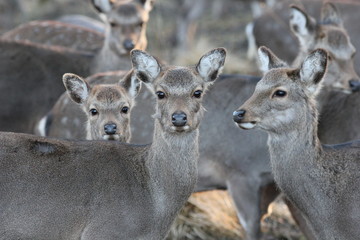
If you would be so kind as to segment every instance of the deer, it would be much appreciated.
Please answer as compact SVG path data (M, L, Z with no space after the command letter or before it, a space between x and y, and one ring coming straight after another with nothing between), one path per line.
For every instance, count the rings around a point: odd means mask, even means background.
M0 119L1 125L0 130L28 133L33 133L38 123L54 104L56 100L63 92L63 86L56 79L60 78L66 72L72 72L81 76L87 76L93 72L100 71L100 66L96 67L91 63L95 61L94 55L85 49L77 50L62 46L51 46L29 41L2 39L0 42L0 47L1 51L0 58L1 65L0 70L0 78L9 80L3 81L0 87L2 94L0 100L7 103L2 105ZM137 0L124 4L109 2L104 0L93 2L98 9L110 19L112 19L112 25L108 22L108 41L109 45L104 44L104 49L114 50L112 36L120 31L124 28L125 35L128 43L132 42L132 38L138 39L135 47L140 49L146 47L145 31L148 14L151 5L149 1L143 2L137 2ZM137 18L130 18L133 20L139 20L139 24L135 23L135 30L136 34L131 35L131 25L120 26L118 21L126 19L115 14L123 8L133 10L134 14L141 10L140 15L144 21L143 23ZM129 70L131 63L127 54L123 59L124 65L110 57L115 55L109 53L107 61L103 60L99 60L99 64L107 65L108 60L116 66L116 70L123 69ZM122 42L118 49L122 49ZM44 85L43 81L47 81ZM122 53L122 50L117 50Z
M204 54L195 66L188 67L176 66L161 66L153 56L140 50L132 50L131 55L134 75L146 85L157 98L155 106L154 136L151 144L143 145L124 144L117 141L74 141L55 139L19 133L0 132L0 162L2 170L0 177L0 200L2 208L0 215L0 234L5 239L163 239L176 215L193 190L196 182L197 169L199 125L203 114L202 98L208 86L215 81L225 62L226 52L224 48L217 48ZM81 81L69 87L80 97L86 87ZM65 75L66 82L75 75Z
M0 79L2 79L0 86L0 99L3 103L0 108L0 130L17 132L32 133L35 126L40 119L53 105L63 91L63 87L61 83L55 80L64 74L64 70L71 71L83 76L88 70L86 64L92 57L88 54L81 52L53 46L46 46L28 42L0 40ZM77 64L72 64L75 57L77 60Z
M260 47L259 54L261 65L268 70L258 83L252 96L233 113L233 119L239 127L246 130L257 128L268 133L268 144L272 169L275 181L279 187L286 195L289 200L298 208L310 227L316 239L356 239L360 232L356 220L360 218L360 213L357 209L360 196L357 186L359 185L360 155L360 140L334 145L322 145L317 135L318 115L316 104L316 96L321 88L321 82L327 70L328 56L327 52L322 49L315 50L309 54L298 68L281 67L269 65L269 58L272 54L268 48Z
M1 35L1 39L12 41L26 41L33 43L42 44L48 46L59 46L77 51L83 51L91 54L95 54L95 52L100 50L104 42L104 35L94 30L84 27L58 21L50 20L37 20L25 23Z
M86 132L87 133L86 140L114 140L122 142L129 142L131 137L130 126L130 116L131 110L135 104L134 99L137 95L140 89L140 81L133 75L131 70L124 78L120 80L118 84L99 84L91 87L86 80L74 74L65 74L63 77L63 82L67 93L71 100L77 104L80 105L87 117Z
M204 191L216 189L227 189L235 202L238 218L246 233L246 239L259 239L261 235L260 225L261 217L266 213L268 205L278 196L279 192L276 186L271 172L270 161L266 145L267 135L262 132L237 134L235 126L228 117L237 106L235 102L245 102L250 96L260 78L252 76L230 75L221 74L216 82L212 85L204 99L204 106L207 110L200 126L200 156L198 164L198 179L195 191ZM343 89L335 92L331 90L331 86L327 87L327 79L332 77L327 74L324 80L324 90L329 89L329 100L336 103L335 99L331 100L331 93L344 97L341 101L348 104L337 105L331 104L320 112L328 109L334 118L321 118L319 129L323 128L329 134L326 130L325 122L331 123L338 138L340 134L349 141L357 134L352 124L348 124L350 113L354 112L353 104L357 102L358 91L348 94L352 91L349 83L341 80L342 75L338 80L343 83ZM66 124L60 122L64 116L74 119L86 119L82 112L78 111L76 104L66 100L66 95L58 100L57 105L47 117L47 131L52 137L85 139L84 131L79 131L79 126L73 123L78 121L70 121ZM149 105L153 100L143 87L137 98L137 104L132 111L131 118L132 137L130 142L146 144L150 142L153 130L150 124L152 120L148 116L154 113ZM89 82L116 82L119 77L115 73L114 76L104 75L98 75ZM346 49L350 48L351 41L344 41L337 47ZM338 109L345 109L348 114L348 118L337 118L336 113L343 116L347 115ZM341 124L347 131L342 134L340 128L336 129L336 124ZM331 53L334 45L322 46ZM329 63L330 68L339 60L334 58ZM354 113L351 118L354 123L358 119ZM352 53L348 56L348 62L353 61ZM342 31L337 31L343 34L348 34ZM352 99L350 104L346 99ZM331 25L324 25L324 29ZM350 79L357 79L356 75ZM323 104L328 104L324 99ZM332 119L340 119L333 122ZM65 111L65 115L61 114Z
M133 49L145 50L147 45L146 30L147 23L149 19L149 14L152 9L154 0L135 0L127 1L105 0L91 0L90 2L100 17L105 23L105 31L104 35L94 30L67 23L56 21L35 21L24 24L15 29L4 34L2 38L9 41L27 41L55 46L59 46L89 53L93 55L93 59L87 63L89 66L89 71L85 76L101 72L120 70L128 70L132 67L129 57L129 52Z
M324 4L330 1L323 1L304 0L300 1L294 0L284 0L276 2L275 6L269 8L260 16L255 19L251 24L253 28L250 34L249 42L250 46L255 45L260 46L264 45L267 46L277 53L280 58L289 62L293 62L302 48L292 43L298 41L298 36L296 36L288 23L290 19L290 15L288 11L289 5L295 4L301 7L308 15L317 16L324 2ZM342 21L341 25L346 29L356 49L360 49L360 42L358 39L359 26L353 23L358 20L357 13L359 10L360 5L358 1L347 0L345 1L331 1L339 10L343 13L341 17ZM355 68L359 72L360 55L354 55ZM313 23L322 25L325 23L321 17L312 18ZM254 56L256 56L256 47L255 49ZM304 55L309 54L306 51ZM282 46L288 46L285 48Z

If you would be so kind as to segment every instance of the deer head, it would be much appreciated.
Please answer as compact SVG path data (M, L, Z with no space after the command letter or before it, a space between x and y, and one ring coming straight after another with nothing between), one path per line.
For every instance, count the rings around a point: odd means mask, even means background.
M296 6L291 6L291 11L290 28L299 41L301 51L295 65L299 65L299 60L303 60L305 56L315 49L320 48L327 50L328 54L329 73L324 81L324 86L328 86L339 89L349 93L352 91L360 91L360 79L354 69L353 59L356 51L349 38L348 34L343 26L340 15L334 4L328 2L323 5L321 15L321 21L317 23L312 17L307 14L300 8Z
M135 104L134 99L138 93L140 88L140 83L131 70L124 78L120 80L118 84L109 85L96 85L92 87L82 78L74 74L65 74L63 77L63 82L69 96L75 103L80 104L88 119L86 128L88 140L98 140L102 139L107 140L115 140L123 142L129 142L131 136L130 127L130 113L131 109Z
M262 68L268 70L260 81L259 81L253 94L239 109L233 113L233 118L240 128L246 129L259 128L269 132L278 133L288 132L293 130L295 124L304 120L307 103L312 101L312 105L315 109L315 98L320 88L320 83L325 74L327 68L328 56L327 52L322 49L315 50L306 57L299 68L290 68L285 65L283 66L272 63L274 59L278 60L276 56L267 48L261 47L258 52Z
M99 12L101 17L106 24L106 41L107 41L106 45L113 51L120 55L130 54L129 53L133 48L146 49L147 42L145 34L146 30L146 25L149 18L149 12L151 11L154 0L133 0L129 1L103 0L91 0L92 3L95 9Z
M167 132L175 134L182 132L190 132L194 130L198 127L203 111L201 103L203 94L206 90L208 86L212 84L216 79L222 70L225 60L226 52L222 47L211 51L202 56L198 63L195 67L183 67L161 66L155 58L140 50L132 50L131 55L134 70L137 76L157 97L157 103L156 112L154 116L159 122L162 128Z

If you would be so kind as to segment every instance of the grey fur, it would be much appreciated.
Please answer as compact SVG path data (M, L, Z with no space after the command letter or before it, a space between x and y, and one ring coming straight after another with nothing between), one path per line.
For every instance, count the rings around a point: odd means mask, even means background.
M252 122L257 127L266 131L269 135L268 143L273 174L278 185L291 201L301 212L316 239L357 239L360 233L356 219L360 219L359 203L360 197L360 192L357 187L360 183L360 141L336 145L321 145L317 135L318 116L315 98L317 91L309 91L305 89L318 88L319 83L314 75L307 75L306 79L301 76L294 79L288 78L288 73L295 69L283 68L269 70L257 85L254 94L239 108L246 111L243 118L237 122L241 128L246 123ZM304 60L304 64L297 71L307 71L323 75L326 70L327 55L322 49L313 52ZM286 91L287 95L283 97L278 97L274 94L279 89ZM306 62L312 62L309 69ZM287 114L286 118L281 115Z
M43 138L30 135L10 133L0 133L0 204L2 208L0 215L0 239L15 239L152 239L156 240L164 238L177 213L190 195L196 182L198 151L198 126L202 110L201 99L191 98L194 86L205 90L209 83L199 76L193 68L176 67L164 70L160 76L153 80L149 87L156 89L161 85L166 87L168 96L173 96L165 102L157 101L156 109L161 113L161 118L155 120L155 131L153 141L150 145L132 145L109 141L69 141ZM175 105L188 113L188 124L182 128L172 129L170 116L166 112L166 108ZM173 92L180 81L187 91L180 94ZM184 71L191 75L192 79L180 78ZM199 105L199 108L187 111L188 105ZM224 62L225 54L218 60Z

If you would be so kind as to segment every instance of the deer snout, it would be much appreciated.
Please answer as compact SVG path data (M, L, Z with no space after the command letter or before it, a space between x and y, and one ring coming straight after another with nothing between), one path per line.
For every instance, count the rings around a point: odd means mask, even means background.
M113 135L115 134L117 129L117 125L114 123L109 123L111 124L106 124L104 125L104 129L105 133L109 135Z
M130 39L126 39L123 43L124 48L129 51L131 51L135 46L134 42Z
M349 83L350 89L351 87L352 92L355 92L360 91L360 81L358 80L350 80Z
M237 110L233 112L233 120L238 123L240 123L244 118L246 111L247 110L245 110L239 109L241 110Z
M172 116L172 122L174 126L178 127L182 127L186 125L187 121L187 115L183 112L175 112Z

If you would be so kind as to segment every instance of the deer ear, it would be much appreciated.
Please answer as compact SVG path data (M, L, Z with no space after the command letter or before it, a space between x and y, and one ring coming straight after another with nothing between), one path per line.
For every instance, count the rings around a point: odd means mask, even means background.
M323 78L327 69L327 61L328 55L326 51L327 50L320 49L316 49L307 56L303 62L300 68L300 78L301 82L305 83L306 88L311 94L316 95L319 89L321 84L319 84Z
M134 70L132 70L126 74L126 76L119 81L119 85L125 88L131 97L134 98L137 96L141 88L141 83L138 79Z
M290 26L291 30L298 38L310 35L313 31L315 27L316 23L314 19L307 15L300 7L293 5L291 6L290 15Z
M145 10L150 12L152 10L155 0L137 0L142 6L143 4L143 6Z
M143 51L139 50L132 50L130 54L133 67L134 70L136 75L139 80L145 83L150 83L152 82L159 76L161 69L160 65L156 59L152 56Z
M87 82L82 78L74 74L68 73L67 73L63 75L63 82L67 92L69 96L75 103L79 104L83 104L87 99L89 95L90 90L91 90Z
M258 50L259 62L259 66L260 70L264 73L270 70L270 69L284 67L288 67L288 66L285 62L281 60L269 49L263 46L261 46Z
M202 56L198 63L196 67L196 70L203 79L207 82L212 82L216 80L218 76L221 72L225 62L226 54L226 49L224 48L218 48L210 51Z
M340 15L336 7L333 3L327 2L325 2L321 10L321 19L322 23L327 24L331 24L339 26L342 26L342 20Z
M91 0L91 3L96 10L100 13L105 13L109 12L112 8L113 4L113 0Z

